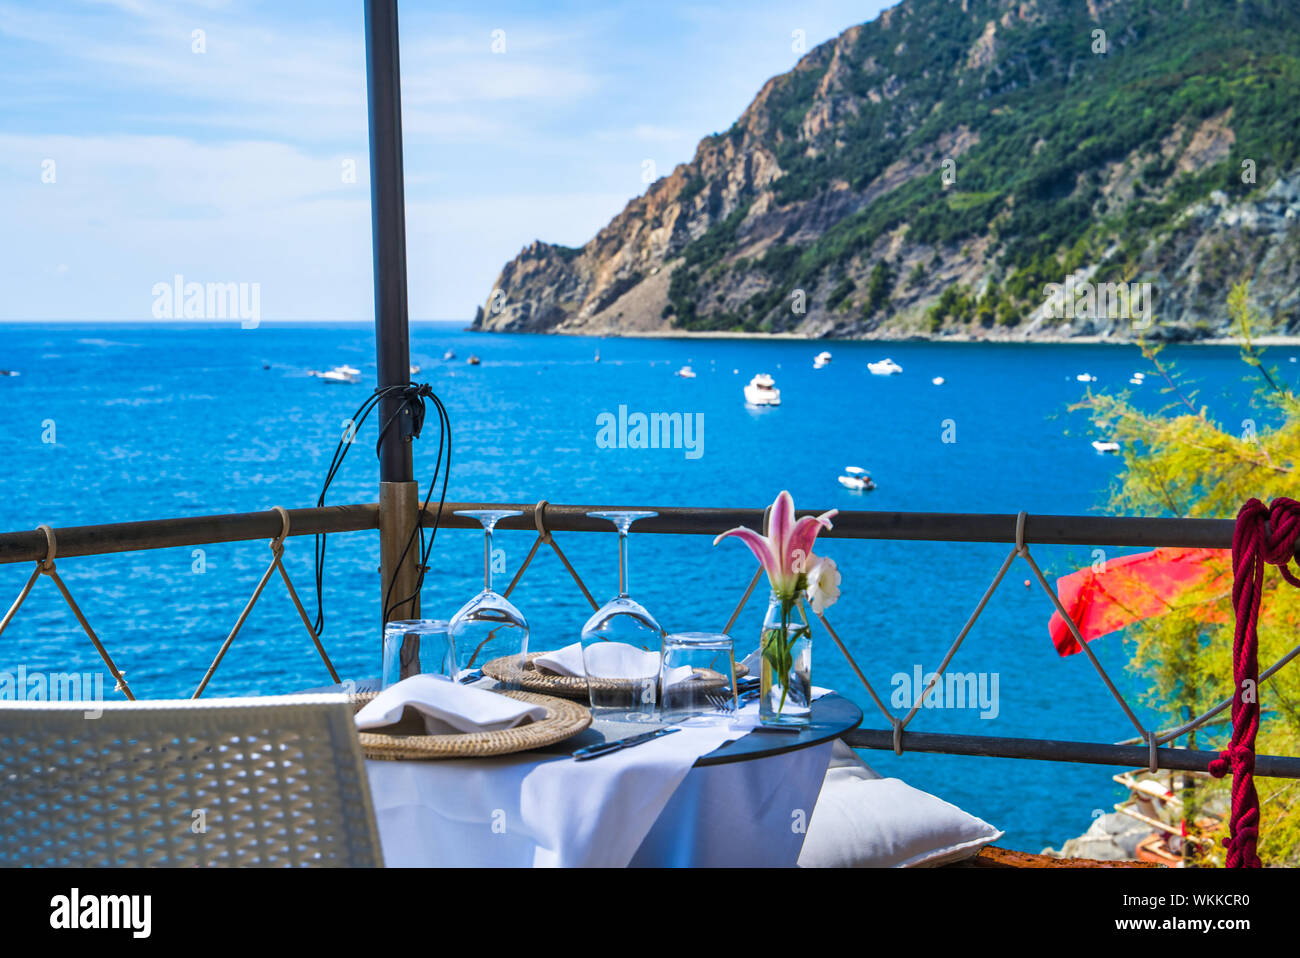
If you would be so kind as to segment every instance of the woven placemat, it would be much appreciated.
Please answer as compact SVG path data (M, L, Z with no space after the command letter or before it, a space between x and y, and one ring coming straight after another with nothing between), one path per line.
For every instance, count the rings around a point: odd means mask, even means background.
M533 664L536 658L550 653L544 652L528 653L522 668L518 663L516 656L506 656L489 661L482 666L483 673L507 686L518 686L525 690L543 694L586 701L589 695L587 678L583 676L562 676L543 673L536 670ZM708 670L697 670L697 677L683 684L690 688L697 687L704 689L722 687L726 681L722 674ZM630 682L615 680L598 680L598 689L613 691L629 687ZM736 679L742 678L749 671L742 663L736 663Z
M422 720L407 720L392 727L393 731L360 730L359 737L363 753L367 758L391 760L425 760L497 756L539 748L559 742L578 734L591 724L592 716L586 707L561 698L524 691L503 691L499 693L529 704L545 706L545 718L501 731L434 735L420 732ZM356 694L352 699L354 714L379 693L369 692Z

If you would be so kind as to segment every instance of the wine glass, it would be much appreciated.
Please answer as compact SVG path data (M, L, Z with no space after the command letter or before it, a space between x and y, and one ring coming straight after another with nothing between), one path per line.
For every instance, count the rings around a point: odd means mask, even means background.
M529 628L526 619L510 601L492 589L492 536L494 527L501 518L522 515L518 510L457 510L454 514L476 518L484 527L484 589L454 614L449 627L457 670L456 677L459 682L472 681L479 676L484 663L501 657L513 658L521 669L528 650Z
M626 721L641 722L653 720L657 697L663 630L650 613L628 595L627 535L631 523L638 519L655 516L655 511L623 511L587 512L590 517L606 519L613 522L619 533L619 593L593 614L582 628L581 643L591 706L599 714L608 719L621 711Z

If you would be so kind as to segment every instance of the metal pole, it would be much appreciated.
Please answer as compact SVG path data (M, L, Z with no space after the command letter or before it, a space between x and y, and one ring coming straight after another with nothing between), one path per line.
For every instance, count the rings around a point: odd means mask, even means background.
M410 382L410 373L398 21L396 0L365 0L376 346L378 389ZM418 488L414 481L409 412L403 408L401 396L382 399L377 409L381 426L391 423L380 447L381 603L390 593L396 602L416 593L419 557L412 548L399 566L398 557L409 538L418 513ZM392 613L395 618L416 618L419 614L419 595ZM387 620L389 610L381 607L381 616Z

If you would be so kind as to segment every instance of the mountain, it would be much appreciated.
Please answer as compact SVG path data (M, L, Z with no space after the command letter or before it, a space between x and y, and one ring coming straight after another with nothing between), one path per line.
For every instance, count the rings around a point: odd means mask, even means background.
M736 331L846 338L930 337L1052 339L1073 337L1193 339L1225 334L1230 285L1249 277L1253 301L1275 333L1300 333L1300 6L1286 0L907 0L808 52L790 72L769 80L730 130L701 140L693 159L651 185L582 248L534 242L504 267L473 325L480 330L601 334Z

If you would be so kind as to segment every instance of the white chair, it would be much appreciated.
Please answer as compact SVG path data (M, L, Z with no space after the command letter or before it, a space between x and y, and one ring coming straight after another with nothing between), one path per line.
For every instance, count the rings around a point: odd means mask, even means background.
M233 699L114 702L0 702L0 866L381 866L382 858L366 774L347 695L335 694Z

